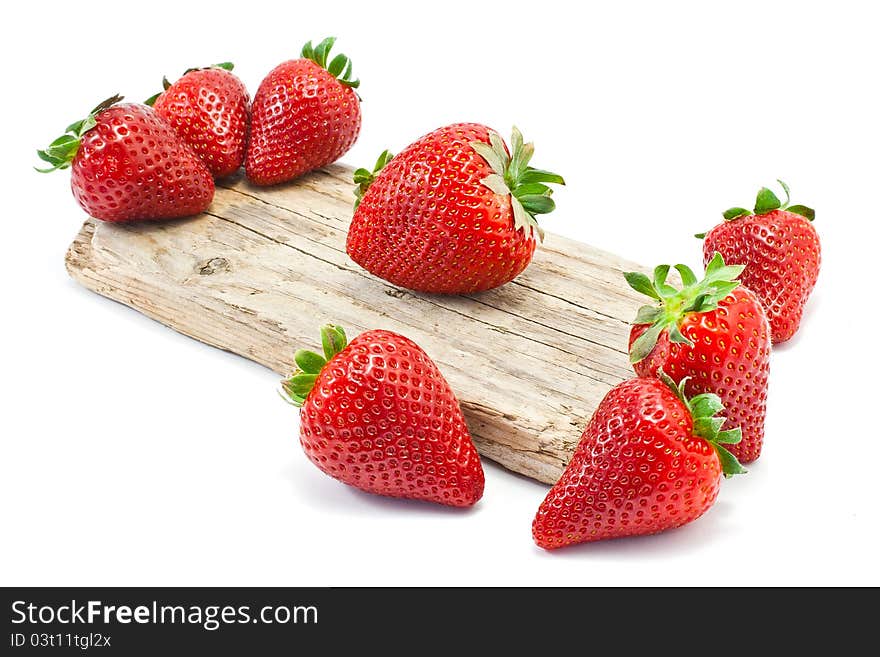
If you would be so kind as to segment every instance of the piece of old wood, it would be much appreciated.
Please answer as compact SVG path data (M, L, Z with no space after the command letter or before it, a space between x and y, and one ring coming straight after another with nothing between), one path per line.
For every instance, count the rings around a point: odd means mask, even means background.
M384 328L404 334L420 345L437 363L458 396L479 452L508 468L544 482L556 482L590 416L607 389L632 375L626 353L629 324L641 302L625 283L622 273L636 265L584 244L549 233L528 269L513 282L493 291L461 298L412 293L387 284L358 267L345 253L345 237L352 210L351 168L336 164L283 186L257 189L242 179L221 183L209 212L191 219L124 226L87 220L65 258L70 274L86 287L134 308L179 332L261 363L282 375L291 372L296 348L317 346L318 326L329 321L343 325L351 337L370 328Z

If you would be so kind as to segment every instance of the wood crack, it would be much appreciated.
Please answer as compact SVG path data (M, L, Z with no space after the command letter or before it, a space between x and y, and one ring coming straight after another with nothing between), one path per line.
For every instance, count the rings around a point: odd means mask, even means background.
M565 331L554 326L540 322L534 319L518 314L507 308L499 308L491 304L486 303L479 299L472 296L467 296L473 301L477 303L509 314L547 329L578 340L582 340L586 342L597 346L611 349L627 355L629 353L599 341L592 340L583 336ZM575 356L581 355L573 353L559 347L560 350Z
M535 318L513 312L507 307L496 305L472 295L465 296L475 302L501 312L510 314L526 322L530 322L542 327L554 330L573 339L612 349L628 356L628 352L613 345L560 329L538 321ZM234 188L224 188L260 202L276 209L306 220L325 228L345 234L344 230L330 224L318 222L308 214L267 201L247 192ZM628 328L629 324L618 318L574 302L567 298L549 293L514 279L512 283L540 295L545 295L598 316L625 324ZM277 243L293 247L289 243L282 242L238 221L209 212L205 212L211 216L229 221ZM305 239L348 258L347 251L311 239L304 235ZM335 219L310 209L309 212L326 221L331 222ZM360 269L346 268L350 271L366 275L373 280L377 279ZM385 293L399 297L400 293L397 287ZM563 352L580 357L581 355L559 348ZM450 308L446 305L431 302L437 307ZM325 262L330 262L325 259L318 258Z
M629 329L630 322L615 316L599 311L594 308L585 306L565 297L553 294L533 287L521 281L514 279L511 283L525 288L538 293L546 295L573 306L582 310L584 310L625 325Z
M429 297L406 291L400 296L398 288L391 287L386 283L359 268L349 268L299 248L286 242L276 239L238 221L209 212L204 213L209 216L227 222L265 238L277 244L294 250L304 255L315 259L341 270L347 271L388 288L385 293L399 298L408 295L418 298L432 306L478 322L493 330L511 334L526 340L537 342L547 347L578 358L583 358L583 355L574 353L561 348L558 344L543 341L473 316L451 307L436 302ZM578 371L560 364L560 366L573 373L582 375L598 383L606 384L604 380L597 378L585 371ZM477 303L484 305L481 301L468 297ZM510 311L489 306L504 312ZM613 376L609 371L602 373ZM545 327L555 331L553 327Z

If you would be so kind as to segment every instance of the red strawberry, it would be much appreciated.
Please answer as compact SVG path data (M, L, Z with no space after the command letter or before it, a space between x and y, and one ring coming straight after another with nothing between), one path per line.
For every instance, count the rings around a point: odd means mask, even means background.
M707 263L717 251L728 262L746 265L740 281L754 292L763 305L770 323L773 343L780 343L790 339L798 329L805 305L817 280L821 258L820 242L812 223L815 217L815 211L803 205L790 205L789 187L779 180L787 198L784 203L769 189L763 188L759 191L753 212L737 207L729 209L723 214L725 221L708 232L696 236L705 239L703 247L704 259Z
M726 476L744 472L736 459L723 445L736 444L741 437L738 429L720 431L725 419L714 417L723 407L717 395L703 394L688 400L682 388L661 372L661 378L637 378L620 383L604 397L589 422L567 468L541 504L532 526L533 538L539 547L552 549L583 542L655 533L692 522L710 508L717 497L722 473Z
M512 156L499 134L480 124L462 123L441 128L421 138L395 157L383 152L372 173L363 168L355 171L355 182L359 184L355 212L347 237L347 251L353 260L372 273L396 285L429 293L466 294L494 288L512 280L528 266L535 248L535 230L543 237L534 215L551 212L555 206L547 183L565 184L559 175L527 166L535 149L532 144L523 144L522 134L514 127L511 143Z
M209 68L189 69L173 85L163 78L164 91L147 100L145 104L153 106L157 114L167 121L182 139L190 145L216 179L227 176L237 171L244 161L250 114L249 96L246 88L239 78L230 72L234 64L226 62Z
M457 507L471 506L481 498L484 486L483 470L454 393L431 359L415 343L400 335L384 330L366 331L347 345L344 330L328 324L321 329L324 357L301 349L294 355L299 370L282 385L293 403L302 408L300 418L300 439L307 456L319 469L342 482L369 492L387 496L419 499Z
M315 47L309 42L303 47L301 58L284 62L271 71L262 82L253 100L251 132L246 161L246 174L249 180L258 185L271 185L292 179L306 172L330 164L347 152L357 139L361 124L360 100L354 90L361 82L351 79L352 66L350 59L341 53L328 62L329 53L336 39L328 38Z
M116 96L103 102L90 113L88 117L69 126L65 134L37 154L52 167L38 171L45 172L72 167L71 185L74 196L85 211L97 219L114 222L176 218L200 213L210 205L214 192L214 184L210 173L193 152L151 108L135 104L115 105L122 97Z
M755 295L735 280L743 266L726 266L720 254L716 254L706 268L705 278L700 282L686 265L675 265L685 286L679 291L665 282L670 266L662 265L655 268L653 281L640 272L624 274L630 286L656 300L658 304L643 306L639 311L630 334L630 359L638 376L652 377L661 367L674 381L689 377L684 391L689 395L714 392L723 400L729 422L742 429L742 441L730 449L740 461L749 462L758 458L763 444L770 351L770 330L765 314Z

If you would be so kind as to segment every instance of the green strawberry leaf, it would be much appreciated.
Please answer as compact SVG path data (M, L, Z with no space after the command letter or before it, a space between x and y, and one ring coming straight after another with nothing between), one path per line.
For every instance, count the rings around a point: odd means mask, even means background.
M321 327L321 333L322 345L325 357L328 362L346 347L347 343L346 335L341 327L329 324Z
M516 153L521 151L524 145L524 139L521 131L516 126L512 126L511 143L511 152ZM490 143L495 147L499 144L503 147L503 141L497 133L495 133L497 139L493 138L492 134L490 134Z
M532 168L528 168L519 179L522 184L535 183L551 183L565 185L565 182L562 176L551 172Z
M536 219L536 215L551 213L557 207L551 197L552 191L546 184L564 184L563 178L555 173L530 167L529 164L534 153L534 144L525 142L521 133L514 125L510 142L511 146L509 152L500 135L493 131L489 132L488 141L474 140L470 145L492 170L491 174L484 176L481 182L493 192L497 194L510 196L515 230L523 229L529 236L537 232L539 239L543 240L543 232Z
M510 190L507 185L502 176L493 173L485 177L480 182L493 192L500 195L510 195Z
M717 443L713 443L712 445L718 455L724 477L729 478L738 474L744 474L748 472L740 463L734 455L721 445Z
M664 324L658 321L653 324L638 337L633 343L630 350L630 363L638 363L649 355L653 349L660 335L665 328Z
M314 50L315 62L323 68L327 69L327 59L330 50L335 42L335 37L327 37L316 46Z
M354 171L353 176L353 181L359 184L365 182L372 182L373 177L371 172L365 168L359 168Z
M652 324L661 317L663 311L660 307L644 305L638 311L636 317L633 322L635 324Z
M675 288L667 284L666 281L670 267L669 265L661 265L654 268L654 277L653 282L654 288L663 299L674 295L678 292Z
M711 301L710 302L711 296L707 293L700 293L693 301L691 305L685 308L685 312L704 312L710 309Z
M660 290L664 286L671 266L663 264L665 265L659 265L654 268L653 275L653 284L656 289Z
M741 439L741 432L739 428L722 431L720 429L726 420L723 416L717 416L725 410L720 398L712 393L703 393L688 399L685 393L685 386L689 377L685 377L677 384L660 367L657 372L657 378L664 382L681 401L689 412L693 421L693 434L707 441L714 449L718 457L724 476L728 477L746 472L735 456L725 448L722 444L737 444Z
M660 296L655 289L654 285L649 277L642 273L638 272L625 272L624 275L626 281L631 288L656 300L660 300Z
M34 167L39 173L49 173L53 171L68 168L77 154L83 135L97 125L97 115L123 99L123 97L117 94L103 101L92 110L86 118L75 122L67 126L65 134L53 141L46 149L38 150L37 155L43 161L53 165L52 167L43 169Z
M682 334L680 329L678 325L673 324L668 327L668 332L669 340L674 343L682 344L686 344L693 347L693 342L688 338Z
M78 137L71 135L63 135L52 142L44 151L49 157L58 160L63 160L68 161L72 160L79 148L80 142Z
M654 269L653 280L646 275L638 272L625 272L624 276L631 288L658 302L655 306L645 306L639 309L635 324L647 324L646 318L652 318L651 327L634 341L630 350L630 363L638 363L650 354L664 330L671 342L692 345L692 341L680 332L682 324L688 314L705 312L717 308L719 302L729 296L740 284L737 279L745 267L737 265L726 265L720 253L716 253L707 265L703 280L698 280L693 271L685 265L679 264L675 266L681 277L683 284L680 290L665 282L670 269L669 265L660 265ZM657 312L651 313L653 307Z
M482 157L486 160L492 170L503 177L503 173L498 173L504 171L508 168L505 164L505 156L493 149L491 145L480 141L474 141L469 145Z
M394 155L387 149L381 153L376 162L372 172L364 168L359 168L354 171L353 176L353 181L357 186L354 191L355 198L354 209L358 208L366 193L380 171L392 160Z
M521 202L523 207L530 215L545 214L552 212L556 208L554 200L546 195L527 194L521 195L516 194L516 198Z
M503 140L498 133L491 131L489 134L489 140L490 150L499 158L501 169L507 170L511 161ZM522 150L522 135L514 126L512 140L512 152L516 153Z
M734 207L727 210L723 213L723 218L728 221L744 216L748 216L752 214L752 212L744 208L738 207Z
M724 409L723 403L718 395L711 393L703 393L692 398L690 402L692 413L695 417L710 417L715 415Z
M679 273L681 279L684 286L688 286L695 285L698 281L697 277L690 268L683 264L679 264L674 267Z
M754 209L754 214L758 215L765 214L774 210L780 209L782 207L782 203L776 195L769 189L763 186L758 193Z
M548 196L552 195L552 189L543 183L530 183L520 185L515 192L516 196L521 199L525 196L533 195ZM492 174L492 176L496 176L503 181L501 177L496 174ZM509 189L506 193L510 193Z
M694 419L694 433L699 436L709 439L717 435L725 421L725 419L721 417L698 417Z
M790 189L788 185L783 181L777 178L777 182L780 184L785 194L786 198L781 207L785 208L789 205L790 201Z
M815 218L815 210L804 205L793 205L785 208L790 212L800 215L812 222Z
M742 439L742 433L740 428L736 428L723 431L719 431L716 438L716 442L724 444L739 444Z
M287 381L290 391L297 395L304 396L308 394L314 385L317 378L317 374L300 373L294 375Z
M335 77L339 77L345 68L348 59L343 53L335 56L328 66L328 72Z
M308 374L318 374L327 362L325 358L314 352L301 349L294 354L294 359L299 369Z
M815 218L815 212L809 207L802 205L790 205L791 197L789 186L780 179L776 179L785 194L785 201L781 201L769 188L762 187L758 193L756 200L754 211L750 212L744 208L738 207L731 208L724 212L724 220L731 221L743 216L758 215L765 214L774 210L780 209L799 214L811 221Z
M380 171L393 159L394 155L390 151L386 149L381 153L376 162L374 166L373 173L377 173Z
M510 163L507 177L514 181L519 181L524 173L534 154L534 145L531 143L525 143L518 151L514 151L510 159Z
M338 54L328 63L329 56L335 42L335 37L328 37L315 46L309 41L304 45L301 51L301 57L312 61L328 71L332 75L342 84L356 90L360 85L360 81L352 78L352 64L350 58L343 54Z
M289 378L281 382L281 391L283 399L294 406L301 407L314 386L319 374L331 359L345 348L347 344L347 340L344 330L338 326L328 324L321 327L321 337L324 357L314 352L301 349L296 352L294 356L297 368Z

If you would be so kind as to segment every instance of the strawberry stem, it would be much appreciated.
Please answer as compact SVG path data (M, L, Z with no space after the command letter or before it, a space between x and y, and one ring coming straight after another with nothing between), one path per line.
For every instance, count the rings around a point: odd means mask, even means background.
M683 403L691 415L693 422L693 434L707 441L715 449L722 467L722 472L726 478L747 472L735 457L724 445L738 444L742 439L741 428L720 430L727 419L716 416L725 410L721 398L712 393L705 393L697 395L689 399L684 391L688 377L684 377L677 385L660 367L657 373L658 378L668 386Z
M55 140L45 149L37 151L38 157L52 166L44 169L35 167L35 170L41 173L49 173L56 170L68 168L75 157L81 143L82 136L96 125L98 115L124 98L117 94L99 103L87 117L71 124L65 129L65 134Z
M536 215L551 213L555 208L555 203L551 197L553 192L547 183L565 185L564 179L558 174L528 166L534 152L534 145L530 143L523 143L523 137L520 131L514 126L512 130L510 156L501 136L491 130L489 134L489 143L475 141L470 143L477 153L485 159L493 172L480 182L496 194L509 195L513 211L515 230L528 230L531 236L536 231L543 242L544 233L536 219Z
M755 206L752 211L738 206L727 209L722 214L725 221L733 221L739 218L765 214L775 210L783 210L800 215L810 221L815 220L815 210L804 205L796 204L790 205L790 188L784 181L777 179L785 195L785 202L781 201L773 191L763 186L757 194ZM698 239L704 239L707 233L703 232L693 235Z
M211 69L219 69L227 71L232 71L235 65L231 62L224 62L205 67L194 67L186 69L183 74L184 76L190 72ZM166 76L163 76L162 82L163 90L155 94L144 101L144 104L153 108L157 99L163 92L171 87L171 84Z
M390 151L386 149L381 153L374 166L372 172L365 168L359 168L354 171L353 176L353 181L358 185L354 191L355 199L354 208L357 209L368 189L374 181L377 174L392 160L394 156Z
M734 207L727 210L722 214L725 221L732 221L741 217L766 214L775 210L785 210L803 216L810 221L815 220L815 210L803 205L791 205L790 188L783 180L777 180L783 191L785 196L784 202L769 188L763 187L758 191L753 212L741 207Z
M297 351L294 356L297 368L289 378L281 382L282 392L282 398L296 406L301 407L314 386L318 376L323 368L339 353L347 347L347 339L344 330L339 326L328 324L320 327L323 355L303 349Z
M726 266L720 253L716 253L707 266L703 280L698 281L693 271L684 264L675 265L684 286L680 290L666 283L670 265L659 265L654 269L653 279L640 272L627 272L623 275L631 288L655 300L657 304L641 306L633 324L649 324L648 329L634 341L630 351L630 363L640 362L650 354L662 333L666 331L671 342L693 345L692 341L681 333L680 326L689 313L701 313L716 309L719 302L730 294L740 283L737 279L744 269L741 265Z
M352 62L345 54L337 54L328 64L329 54L335 42L336 37L327 37L313 48L311 40L302 47L301 56L319 65L339 80L342 84L355 89L361 85L359 79L352 79Z

